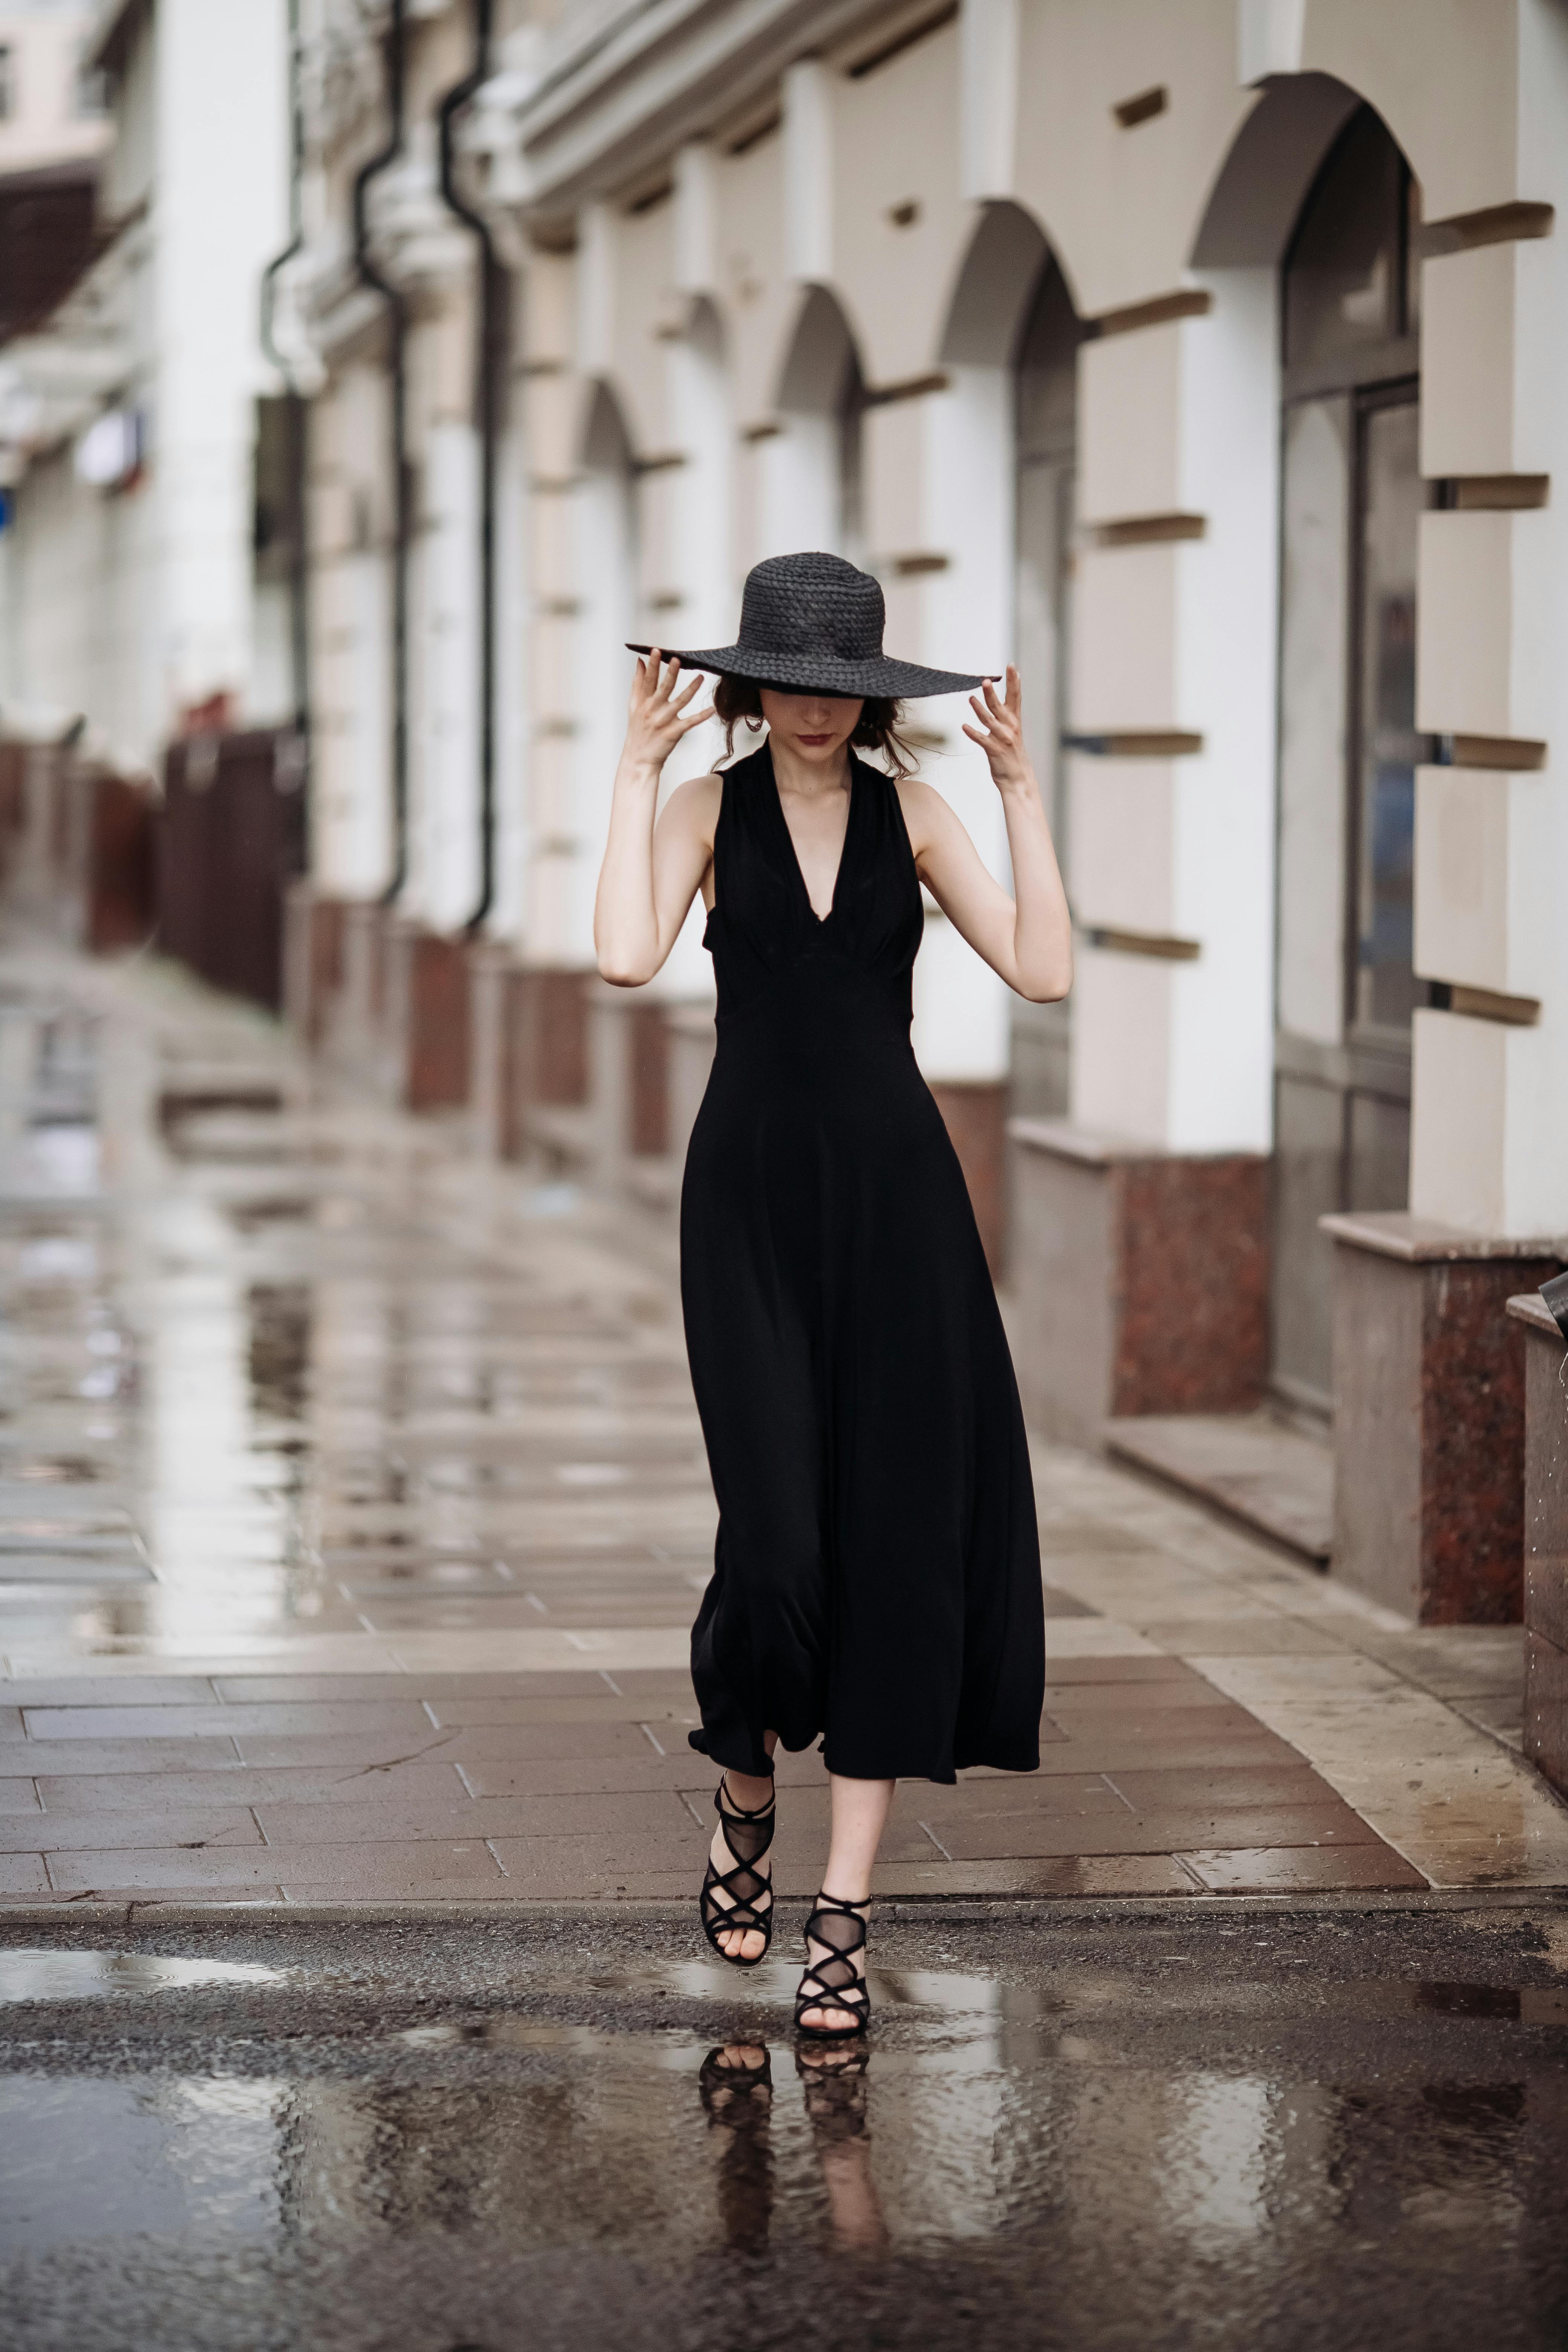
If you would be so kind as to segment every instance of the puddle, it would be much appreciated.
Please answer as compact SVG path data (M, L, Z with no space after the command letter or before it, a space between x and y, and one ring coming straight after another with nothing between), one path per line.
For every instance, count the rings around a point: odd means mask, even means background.
M0 2073L0 2304L24 2352L99 2340L219 2348L243 2339L334 2352L613 2342L628 2349L757 2340L723 2298L758 2284L778 2339L996 2352L1199 2342L1225 2352L1332 2342L1446 2352L1550 2343L1568 2287L1562 2201L1568 2152L1561 2051L1519 2031L1554 1992L1443 1981L1275 1982L1181 1974L1194 2009L1156 2015L1158 1969L1026 1967L1009 1979L929 1965L878 1972L879 2030L864 2044L814 2049L756 2021L783 2016L795 1971L773 1963L746 1981L700 1960L573 1969L514 1948L515 2005L501 2012L462 2002L495 1992L498 1948L455 1932L429 1959L448 2013L378 2033L379 1979L348 1966L319 2016L290 2004L288 2037L271 2042L255 2015L215 2053L209 2028L129 2013L94 2067L91 2045ZM11 2000L281 1979L289 1970L131 1953L12 1952L0 1982ZM427 1980L411 1947L386 1997L405 2004ZM706 2031L679 2003L713 1998ZM250 2335L223 2334L242 2305ZM1454 2030L1475 2038L1456 2067Z
M0 2004L95 1999L114 1994L138 1995L208 1986L283 1984L293 1972L266 1966L131 1953L23 1948L0 1950Z

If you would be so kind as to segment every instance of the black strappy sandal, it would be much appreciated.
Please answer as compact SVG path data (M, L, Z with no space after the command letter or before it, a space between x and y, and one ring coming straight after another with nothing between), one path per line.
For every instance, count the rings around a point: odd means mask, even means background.
M795 1996L795 2022L797 2032L809 2039L826 2042L847 2041L864 2032L870 2018L869 1988L855 1959L866 1950L870 1897L856 1904L840 1903L823 1889L805 1925L808 1962ZM855 2022L833 2028L803 2022L803 2011L813 2009L837 2009L848 2013ZM816 1963L810 1960L810 1946L814 1942L825 1948L825 1958Z
M775 1825L775 1802L749 1812L724 1801L728 1787L722 1777L713 1795L725 1844L733 1860L731 1869L719 1873L710 1855L700 1899L700 1913L704 1934L718 1956L731 1965L744 1968L755 1967L765 1958L772 1939L773 1902L771 1881L755 1868L772 1845ZM758 1931L765 1937L762 1953L747 1958L726 1951L719 1942L721 1933ZM724 1906L714 1898L719 1892L730 1898ZM765 1895L766 1908L760 1908Z

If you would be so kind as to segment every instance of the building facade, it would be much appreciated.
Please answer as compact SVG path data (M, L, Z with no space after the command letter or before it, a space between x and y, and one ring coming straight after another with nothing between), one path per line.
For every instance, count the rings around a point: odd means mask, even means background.
M15 320L0 354L0 463L10 483L0 703L77 721L125 772L155 770L169 740L191 729L288 719L293 712L286 595L258 552L258 467L275 435L268 414L286 388L260 340L260 272L286 240L288 137L286 0L128 0L48 16L80 87L107 117L90 126L102 152L89 238L62 296L45 315Z
M296 906L292 998L309 1033L414 1104L468 1104L486 1149L534 1152L647 1202L666 1201L711 1043L710 982L695 921L650 990L612 992L592 978L592 902L635 638L700 646L729 637L745 571L766 553L831 547L879 573L892 651L946 667L1022 666L1032 750L1061 846L1078 930L1077 983L1062 1007L1017 1005L931 907L916 978L915 1046L960 1148L990 1247L1017 1292L1020 1374L1035 1421L1073 1438L1269 1411L1336 1433L1335 1571L1417 1617L1518 1615L1521 1384L1502 1299L1563 1263L1568 1230L1568 945L1552 902L1567 855L1564 511L1568 14L1553 0L298 0L204 10L202 0L105 12L122 125L134 118L134 31L254 87L268 195L231 278L253 309L270 255L272 389L308 396L309 658L310 884ZM189 567L190 619L121 665L142 740L244 669L231 569ZM917 710L921 767L1005 874L996 797L952 707ZM159 437L169 497L201 509L203 436L172 407ZM62 599L38 593L28 663L42 680ZM281 184L290 65L298 125L291 200ZM687 747L680 774L719 755L711 732Z

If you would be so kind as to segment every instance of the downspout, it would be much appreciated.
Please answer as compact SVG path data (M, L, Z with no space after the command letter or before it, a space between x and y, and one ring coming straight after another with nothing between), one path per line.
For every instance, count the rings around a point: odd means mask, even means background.
M480 644L479 790L480 894L465 929L471 934L481 929L494 905L496 857L496 487L505 309L505 277L486 220L463 197L456 183L456 120L489 75L494 0L474 0L474 49L469 71L444 95L438 109L440 190L448 209L473 233L478 244L479 291L475 403L480 464L479 571Z
M303 249L302 205L304 138L300 0L289 0L290 148L289 152L289 243L266 268L261 283L259 332L262 347L286 384L289 473L298 502L290 539L289 567L290 661L294 726L306 757L302 784L308 794L310 724L308 613L307 457L308 408L290 362L275 341L277 286L280 272Z
M394 474L394 542L392 637L393 709L392 745L394 843L393 871L381 902L390 906L399 898L408 874L409 770L407 649L409 553L412 532L412 497L407 449L407 307L402 293L380 272L370 253L367 201L371 183L402 157L405 123L405 0L392 0L386 51L386 97L390 123L388 141L356 173L353 187L353 259L360 282L382 297L386 305L392 400L392 453Z

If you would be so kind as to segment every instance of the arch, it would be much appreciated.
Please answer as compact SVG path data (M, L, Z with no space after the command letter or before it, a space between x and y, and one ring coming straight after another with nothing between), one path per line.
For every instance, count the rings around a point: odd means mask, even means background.
M858 347L847 314L835 295L823 286L810 286L805 292L780 365L774 404L784 426L781 438L762 446L763 493L757 502L763 553L815 547L831 550L858 562L865 560L862 489L862 431L867 398Z
M863 375L858 346L846 313L835 296L824 286L808 287L798 311L780 373L775 404L781 412L820 416L835 415L863 389Z
M1212 186L1189 257L1194 268L1272 268L1282 260L1303 205L1326 156L1352 115L1365 102L1360 93L1329 74L1309 72L1272 78L1233 142Z
M1043 272L1050 266L1060 278L1075 314L1070 286L1051 244L1032 215L1011 200L988 203L955 272L939 349L940 359L950 365L1013 366Z
M610 385L599 377L590 382L577 442L578 462L587 472L632 475L635 465L633 444L621 404Z
M721 368L728 362L727 332L717 305L708 295L700 294L692 298L686 324L685 340L700 359L713 368Z

